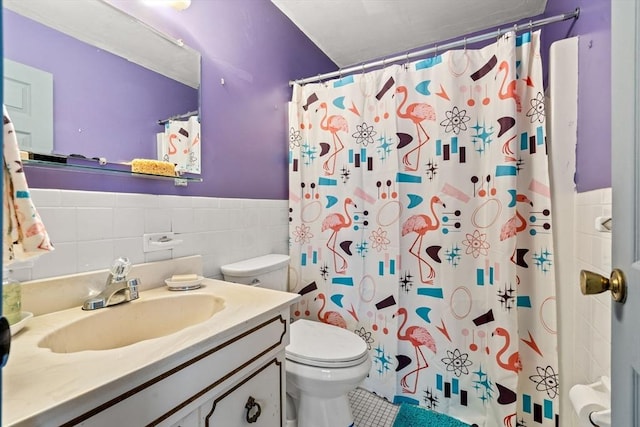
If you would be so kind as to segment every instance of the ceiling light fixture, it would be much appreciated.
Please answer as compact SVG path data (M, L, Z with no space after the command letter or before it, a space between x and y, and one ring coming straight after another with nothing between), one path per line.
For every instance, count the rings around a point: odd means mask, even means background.
M170 6L176 10L181 11L187 9L191 4L191 0L143 0L144 4L151 7L159 7Z

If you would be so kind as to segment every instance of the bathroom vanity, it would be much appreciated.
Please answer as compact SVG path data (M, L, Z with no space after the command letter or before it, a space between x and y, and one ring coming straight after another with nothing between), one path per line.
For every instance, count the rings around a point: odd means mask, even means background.
M285 348L289 341L289 309L299 295L239 285L205 278L200 289L182 292L171 291L165 286L142 290L137 300L93 311L84 311L78 306L35 316L26 327L13 338L9 361L3 372L3 393L2 424L8 426L46 425L129 426L157 425L190 427L201 426L285 426ZM211 303L204 320L192 317L195 311L202 313L204 305ZM147 321L143 328L123 326ZM82 331L83 322L92 323L90 330ZM128 335L135 335L132 344L125 340ZM144 333L161 335L144 339ZM200 305L198 309L190 310L196 300ZM96 320L86 320L99 315Z

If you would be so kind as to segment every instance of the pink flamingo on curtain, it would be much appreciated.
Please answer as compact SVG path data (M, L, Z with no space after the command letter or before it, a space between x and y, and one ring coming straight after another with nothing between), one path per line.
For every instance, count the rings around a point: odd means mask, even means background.
M417 233L417 237L408 251L418 259L421 283L432 283L435 276L435 269L421 256L423 239L427 232L437 230L440 226L440 222L434 208L435 203L446 207L439 197L433 196L430 201L430 206L433 217L423 214L413 215L404 222L401 233L404 236L412 232ZM426 280L424 274L424 264L429 268L429 273ZM417 251L413 251L416 245L418 245Z
M522 370L522 364L517 351L511 354L505 362L501 358L507 351L509 347L510 343L510 335L508 331L504 328L498 327L492 334L492 336L496 335L501 336L505 338L505 342L503 346L500 350L496 355L496 361L499 366L504 369L518 373Z
M500 236L500 240L502 241L515 236L522 231L526 230L527 222L525 217L516 209L515 215L508 220L501 228ZM533 207L533 203L523 194L516 194L516 203L528 203Z
M517 413L513 413L513 414L508 415L503 419L503 423L505 427L514 427L513 422L514 418L516 421L516 427L522 424L518 424L517 418Z
M419 376L419 371L429 366L423 353L420 347L425 346L435 354L437 353L435 341L429 331L424 328L417 326L411 326L407 327L403 335L402 331L407 321L407 310L401 307L394 316L404 316L401 324L397 332L397 338L400 340L408 341L414 346L416 357L416 368L403 376L401 379L401 383L404 392L413 394L416 392ZM410 390L407 384L407 377L415 373L415 380L413 385L413 389Z
M500 240L503 241L510 238L515 236L519 233L526 230L527 224L526 218L516 209L515 215L510 218L501 228L500 236ZM533 207L533 203L523 194L516 194L516 203L528 203ZM516 249L514 251L511 257L511 261L515 263Z
M326 311L323 315L322 312L325 308L326 302L326 298L323 293L319 293L314 300L319 299L322 301L322 305L318 312L318 319L323 322L332 325L342 328L347 329L347 323L342 315L335 311Z
M515 99L517 112L521 112L522 110L521 99L516 90L517 88L517 81L513 80L509 82L505 91L505 84L506 84L509 72L509 63L506 61L502 61L499 66L499 72L503 70L505 74L498 93L499 98L503 100L510 98Z
M345 215L338 213L333 213L329 215L323 220L321 228L323 232L328 229L332 229L332 233L326 244L327 248L333 253L334 269L338 274L344 273L346 271L348 264L346 259L342 255L337 252L335 247L338 233L341 229L350 227L352 224L352 219L347 210L347 206L350 205L356 206L350 198L346 198L343 207ZM337 258L342 259L342 265L340 269L337 268Z
M348 125L347 121L343 116L337 115L328 115L328 105L324 102L321 103L319 108L324 110L324 115L320 124L321 129L330 132L332 136L333 144L334 149L332 153L323 164L323 168L327 176L328 175L333 175L335 171L336 158L339 152L344 149L344 145L338 135L338 131L348 132ZM329 165L331 161L331 167Z
M415 124L418 138L418 146L412 149L404 155L402 160L406 171L415 171L419 168L420 153L421 147L428 142L430 138L423 126L422 122L426 120L435 121L436 117L435 110L430 104L424 103L412 103L407 106L403 113L402 109L408 99L408 95L406 86L398 86L395 92L403 95L403 99L397 109L397 115L402 118L409 119ZM417 151L414 168L409 160L409 156ZM424 140L421 138L424 134Z

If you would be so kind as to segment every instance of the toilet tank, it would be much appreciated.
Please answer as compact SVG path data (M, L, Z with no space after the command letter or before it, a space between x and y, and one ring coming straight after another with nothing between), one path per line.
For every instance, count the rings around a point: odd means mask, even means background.
M281 254L270 254L240 261L235 263L224 265L220 267L225 281L255 286L282 291L288 291L288 267L290 256Z

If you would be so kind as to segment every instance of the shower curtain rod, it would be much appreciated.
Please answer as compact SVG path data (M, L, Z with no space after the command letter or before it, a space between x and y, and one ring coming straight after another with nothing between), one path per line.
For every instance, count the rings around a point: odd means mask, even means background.
M545 18L527 23L511 25L509 30L501 30L500 28L496 31L454 41L440 45L436 44L432 47L414 52L396 56L358 65L354 65L337 71L320 74L316 76L303 79L289 81L289 85L310 83L324 80L330 78L337 77L359 71L364 71L368 69L386 65L401 61L406 61L440 51L442 52L453 48L465 46L468 44L483 41L494 38L498 38L503 34L512 29L516 32L526 29L529 30L553 23L565 21L571 19L578 19L580 12L580 8L576 8L574 11Z
M199 114L199 110L194 110L196 111L192 111L182 114L175 115L163 120L159 120L157 121L158 125L163 125L172 120L177 120L189 118L193 116L195 116Z

